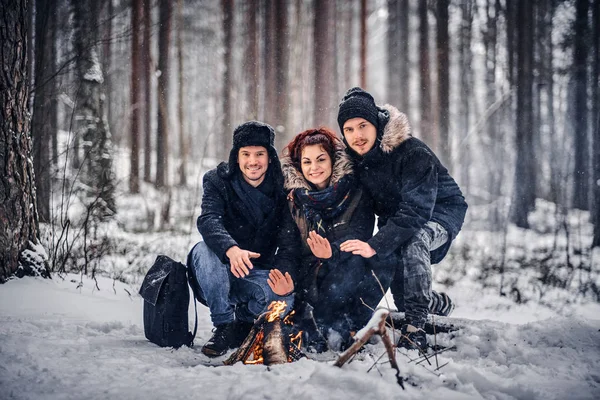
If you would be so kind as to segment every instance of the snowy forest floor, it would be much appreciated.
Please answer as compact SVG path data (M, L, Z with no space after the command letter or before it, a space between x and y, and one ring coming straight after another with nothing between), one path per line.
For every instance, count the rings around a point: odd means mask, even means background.
M398 351L399 368L407 383L404 393L396 383L390 364L381 363L367 372L384 351L383 343L369 345L357 359L340 369L332 365L337 353L318 354L294 363L269 367L254 365L218 366L224 358L209 360L199 348L212 335L208 308L198 305L199 326L194 348L166 349L151 344L144 337L142 317L143 301L137 293L143 276L159 253L184 261L188 251L200 238L194 223L200 211L201 173L193 170L188 188L174 188L170 197L143 183L141 195L126 194L126 176L119 176L118 213L110 222L93 226L92 245L84 249L81 242L85 206L75 184L67 205L58 193L54 205L56 225L42 225L43 238L49 258L64 262L65 272L53 272L53 279L25 278L0 285L0 399L162 399L245 399L312 398L352 399L405 397L419 399L441 398L536 399L600 399L600 253L591 254L591 226L586 212L560 213L553 204L540 200L530 218L532 230L521 230L511 225L495 231L489 229L490 206L471 201L467 220L448 257L434 268L434 289L448 292L457 305L453 315L462 327L457 333L436 335L438 343L457 347L438 356L440 368L410 361L418 355ZM159 230L159 215L169 199L171 213L170 222ZM70 230L61 236L60 221L70 219ZM190 323L193 327L193 308L190 304ZM118 162L125 163L128 157L117 157ZM209 159L204 168L214 167Z

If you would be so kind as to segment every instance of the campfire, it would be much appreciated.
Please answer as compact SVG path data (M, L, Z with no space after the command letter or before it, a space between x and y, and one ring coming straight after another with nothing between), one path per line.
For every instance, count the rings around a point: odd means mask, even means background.
M259 316L247 337L241 345L224 363L226 365L232 365L241 360L244 364L261 364L268 365L279 364L296 361L305 356L301 351L301 343L302 331L294 332L291 316L295 313L292 311L289 315L282 319L281 317L287 306L286 302L280 301L274 301L268 306L268 311Z

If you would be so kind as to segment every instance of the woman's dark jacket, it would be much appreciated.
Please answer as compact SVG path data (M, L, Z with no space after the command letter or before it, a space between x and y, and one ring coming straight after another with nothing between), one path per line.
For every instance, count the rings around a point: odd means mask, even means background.
M260 225L256 226L249 217L249 213L246 206L233 189L232 182L237 164L230 169L228 163L223 162L215 169L209 171L204 175L203 183L202 211L197 221L197 227L207 245L220 259L224 264L229 262L225 253L231 246L238 246L242 249L260 253L261 257L251 260L255 268L264 269L278 268L283 272L289 272L296 280L300 254L300 242L298 230L289 213L285 193L283 189L281 175L267 172L265 179L275 179L275 206ZM269 168L279 168L278 159L276 163L271 163Z
M378 138L375 147L362 157L349 148L347 150L355 164L355 171L360 181L373 198L375 212L378 216L378 232L368 242L380 257L385 257L398 250L430 220L439 223L447 230L449 237L447 243L431 253L432 264L441 261L446 254L452 241L461 229L467 208L467 204L457 184L429 147L417 138L412 137L406 116L392 106L386 105L380 111Z
M366 241L372 237L375 221L371 197L367 193L354 178L352 164L341 143L340 147L336 149L332 169L332 175L329 186L334 185L343 178L351 179L354 184L348 199L349 205L345 211L331 220L324 220L326 232L325 236L331 244L333 255L330 259L326 261L323 270L334 268L337 263L353 255L339 251L339 247L345 240L354 239ZM293 163L289 155L285 155L280 158L284 177L284 186L288 196L289 210L300 231L300 235L302 242L302 256L300 274L304 277L299 280L300 289L304 289L315 284L317 269L321 264L317 258L313 255L306 241L309 232L308 223L302 208L308 206L296 195L297 191L314 190L304 177L302 173ZM326 271L321 271L320 275Z

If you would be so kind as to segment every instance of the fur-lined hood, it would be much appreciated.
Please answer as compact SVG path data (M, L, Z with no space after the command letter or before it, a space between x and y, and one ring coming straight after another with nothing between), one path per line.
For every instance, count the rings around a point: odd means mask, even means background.
M380 147L384 153L389 153L399 146L403 142L411 137L412 137L410 124L406 115L393 106L386 104L384 106L379 108L384 112L380 112L380 122L382 114L387 114L388 120L384 128L380 143Z
M303 189L314 190L305 179L301 171L295 167L286 149L284 153L281 157L281 166L284 178L284 187L286 191L297 189ZM330 186L338 182L342 177L353 173L353 169L352 162L345 151L345 148L340 142L336 147L334 154L335 160L332 170L332 174L329 185Z

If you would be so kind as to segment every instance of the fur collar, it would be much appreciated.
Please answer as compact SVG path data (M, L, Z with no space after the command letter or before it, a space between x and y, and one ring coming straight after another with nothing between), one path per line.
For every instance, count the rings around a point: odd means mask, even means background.
M294 165L289 155L286 150L286 154L282 155L281 160L281 165L284 178L284 187L287 191L297 189L304 189L313 190L305 179L301 171L298 170ZM353 173L352 163L349 157L346 153L344 147L340 145L336 147L335 154L335 162L332 169L332 174L329 186L330 186L338 182L344 176Z
M381 140L380 147L384 153L389 153L399 146L403 142L412 136L411 133L411 128L406 115L393 106L386 104L381 108L389 113L389 120L385 126Z

